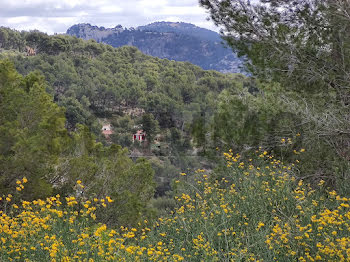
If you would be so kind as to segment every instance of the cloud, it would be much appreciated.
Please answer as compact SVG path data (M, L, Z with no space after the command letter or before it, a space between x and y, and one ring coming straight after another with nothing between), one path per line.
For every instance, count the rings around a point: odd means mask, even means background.
M72 25L78 23L89 23L95 25L107 27L113 27L120 24L126 27L135 27L157 21L180 21L192 23L199 26L218 31L212 22L206 21L207 14L204 9L200 7L197 0L98 0L87 0L83 1L79 0L0 0L0 26L5 26L21 30L30 30L37 29L51 34L64 32Z

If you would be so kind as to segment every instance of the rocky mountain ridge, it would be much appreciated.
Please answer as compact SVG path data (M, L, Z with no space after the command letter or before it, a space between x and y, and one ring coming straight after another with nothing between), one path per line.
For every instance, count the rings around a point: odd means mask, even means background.
M108 44L114 47L118 47L126 45L135 46L145 54L161 58L178 61L186 61L199 66L207 70L215 70L226 73L233 73L242 72L241 66L242 62L231 49L225 47L218 33L186 23L175 22L156 22L151 24L134 28L124 28L120 25L113 28L107 28L95 26L88 24L80 24L74 25L67 30L67 34L81 38L86 40L93 39L99 42Z

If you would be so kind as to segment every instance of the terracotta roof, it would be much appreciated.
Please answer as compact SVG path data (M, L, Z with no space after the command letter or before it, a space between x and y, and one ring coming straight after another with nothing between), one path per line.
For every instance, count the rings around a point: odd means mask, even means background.
M113 131L111 130L104 130L101 132L105 135L109 135L113 134Z

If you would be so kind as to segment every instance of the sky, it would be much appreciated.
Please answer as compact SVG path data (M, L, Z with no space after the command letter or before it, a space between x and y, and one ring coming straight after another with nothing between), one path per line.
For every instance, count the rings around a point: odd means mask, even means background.
M65 33L70 26L79 23L89 23L93 25L108 27L114 27L119 24L125 27L136 27L140 25L145 25L157 21L188 22L211 30L218 31L218 28L214 25L212 21L207 21L208 14L204 8L199 6L198 0L0 0L0 26L4 26L19 30L30 30L37 29L48 34L59 33Z

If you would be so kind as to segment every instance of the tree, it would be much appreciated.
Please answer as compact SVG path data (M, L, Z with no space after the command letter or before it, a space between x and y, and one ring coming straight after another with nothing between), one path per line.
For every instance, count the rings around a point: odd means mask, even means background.
M314 155L313 163L320 162L315 157L320 157L319 152L328 152L322 156L322 160L331 159L328 166L337 167L332 170L311 171L322 175L335 173L335 169L344 164L346 170L350 157L349 110L350 94L349 90L350 80L349 70L350 66L350 17L350 2L339 0L294 0L290 1L278 0L263 0L259 1L241 0L236 1L228 0L200 0L200 4L209 11L211 19L221 28L222 36L231 47L238 52L238 55L246 58L246 66L253 76L270 83L276 82L280 84L283 89L279 94L279 100L284 102L285 110L299 116L301 120L300 127L305 131L303 135Z
M0 27L0 48L7 49L13 49L21 52L25 50L25 42L21 35L18 31L12 30L8 28L2 27Z
M331 1L323 0L319 1L313 0L292 1L276 0L266 0L253 2L248 0L233 1L229 0L201 0L200 4L210 11L210 16L217 25L221 27L222 35L229 45L237 51L240 56L246 56L248 69L259 77L289 84L297 88L302 82L303 86L299 89L304 89L306 84L309 88L311 83L316 83L321 80L322 74L321 68L329 62L331 53L328 46L332 41L332 34L329 14Z
M14 70L13 64L7 61L0 61L0 163L1 169L0 174L1 186L0 191L4 193L13 188L17 179L20 179L25 176L29 182L24 196L28 198L39 197L44 197L51 193L51 186L49 182L52 174L52 169L68 140L67 131L65 128L64 110L55 104L45 90L45 82L40 74L36 73L32 73L25 77L23 77Z
M156 121L153 115L149 113L147 113L142 115L141 123L142 125L143 131L145 131L147 136L147 139L151 145L155 136L159 131L159 127L157 119Z
M72 97L62 97L59 102L59 105L65 108L66 110L65 117L66 115L67 125L69 129L74 129L78 123L83 124L88 126L92 126L92 122L94 121L94 118L88 108L83 106L76 98Z
M296 90L304 93L318 94L322 92L325 97L336 91L338 103L347 103L349 95L347 89L349 85L349 78L348 69L350 65L349 55L350 51L350 36L346 33L350 28L350 18L348 14L350 7L349 1L317 0L287 1L281 0L266 0L253 2L248 0L233 1L227 0L201 0L200 4L210 11L210 16L217 25L221 27L221 31L224 38L233 49L237 50L239 55L247 57L247 67L253 74L259 78L278 82L282 84L284 88Z

